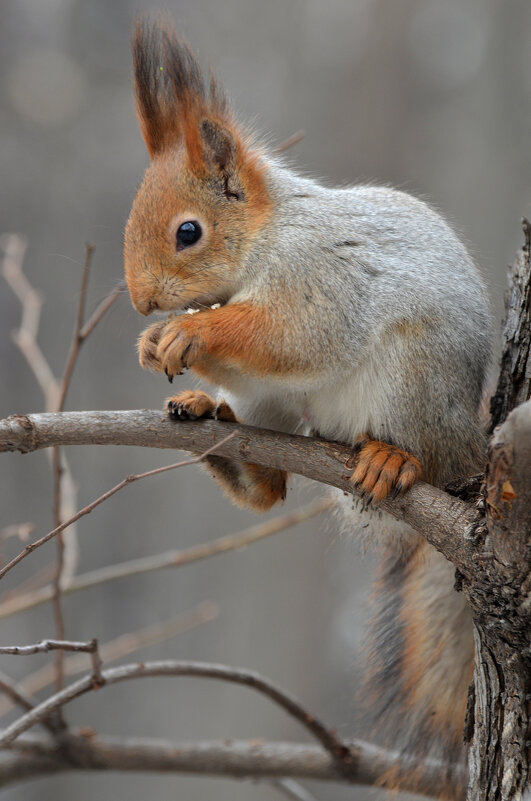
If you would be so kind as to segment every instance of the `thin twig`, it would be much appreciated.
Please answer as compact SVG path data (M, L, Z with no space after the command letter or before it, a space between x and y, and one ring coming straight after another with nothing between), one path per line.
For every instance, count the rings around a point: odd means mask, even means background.
M27 711L32 710L38 703L38 701L30 696L26 690L20 685L16 683L2 671L0 671L0 691L6 695L11 700L13 704L19 706Z
M11 655L32 655L54 651L71 651L88 653L91 655L92 669L92 680L96 686L100 686L103 682L101 671L102 661L99 652L97 639L95 638L87 642L47 639L35 644L22 646L0 646L0 654Z
M66 396L70 386L72 375L82 341L81 332L84 322L84 315L85 311L87 290L94 248L93 244L87 243L77 308L75 327L60 387L60 392L57 407L57 411L62 411L64 407Z
M104 682L102 675L102 666L103 662L98 647L98 642L97 638L93 638L90 643L91 648L87 651L91 654L92 670L92 680L95 686L98 687L102 686Z
M24 523L13 524L6 526L0 530L0 543L12 537L16 537L22 541L26 541L35 529L35 524L31 522L22 522Z
M97 647L97 643L95 640L87 641L76 641L66 640L44 639L38 643L20 646L0 646L0 654L19 655L32 655L46 653L57 650L93 653Z
M80 335L84 320L88 283L94 249L92 244L86 242L85 258L78 300L76 319L72 340L60 385L59 397L56 411L63 411L67 394L82 341ZM65 544L62 532L58 532L56 540L57 544L57 554L53 587L52 604L56 630L56 637L60 640L64 640L66 633L61 601L61 586L64 567ZM60 446L54 446L52 454L53 490L53 512L54 526L59 527L63 521L61 512L62 504L62 455ZM56 666L57 690L63 689L63 668L64 652L60 648L56 655Z
M32 597L42 591L45 587L49 592L43 602L51 599L53 591L53 585L50 583L53 577L55 568L54 563L49 563L33 574L32 574L25 580L17 584L15 588L6 591L0 598L0 620L2 617L2 612L12 604L15 599Z
M61 389L37 341L42 301L25 276L22 267L26 248L23 240L15 235L11 235L4 238L4 258L2 266L2 274L20 301L22 312L19 330L12 337L25 357L28 364L36 377L42 391L47 409L61 410ZM61 492L63 481L71 491L73 486L70 474L66 465L63 473L59 446L55 446L49 456L51 463L54 487L53 492L53 517L55 527L61 523ZM64 563L64 543L62 534L58 535L58 553L54 578L54 591L51 597L57 637L62 640L65 636L64 621L60 601L60 586ZM57 680L57 689L62 687L62 652L58 652L56 658ZM71 537L75 539L75 531L71 531Z
M2 239L4 251L2 274L21 304L21 320L19 328L13 335L13 339L23 354L38 383L43 395L46 409L52 411L57 410L60 400L61 388L40 348L37 339L42 301L38 293L33 288L24 274L22 267L26 248L24 240L16 235L5 235ZM61 506L61 519L67 519L76 507L76 489L66 461L63 456L62 465L58 462L58 449L54 447L49 454L55 486L57 482L57 474L61 473L61 492L62 504L58 502L59 493L54 485L54 524L58 525L62 522L55 510ZM63 552L62 559L64 561L63 578L75 572L77 551L75 532L73 527L68 536L68 555ZM58 634L64 628L59 624Z
M4 252L4 257L2 261L2 275L20 302L22 314L19 329L12 334L13 340L22 353L33 372L45 399L45 406L48 411L55 410L59 393L59 387L51 369L39 346L36 338L38 332L42 302L40 295L29 283L22 270L22 266L27 246L25 240L17 235L11 234L2 236L1 242Z
M204 601L193 608L170 619L134 632L125 633L99 646L99 651L102 661L107 664L130 655L146 647L166 641L215 619L219 613L219 607L211 601ZM20 686L21 691L31 694L41 691L53 683L55 676L54 665L46 664L40 669L26 676ZM64 676L71 676L86 671L86 659L83 654L67 657L64 662ZM7 713L12 706L6 698L0 700L0 717Z
M11 700L13 704L18 706L27 711L33 710L38 704L38 700L34 699L21 685L16 683L6 674L0 670L0 691ZM48 730L54 734L63 729L62 723L55 717L42 719L42 723Z
M237 435L238 430L232 432L221 441L204 451L201 455L169 465L150 470L140 474L127 475L123 480L79 511L69 519L49 532L38 540L31 543L22 551L0 570L0 579L23 559L36 549L56 536L82 517L90 513L94 509L126 486L139 480L182 467L198 463Z
M54 411L60 402L61 388L52 371L37 341L42 301L38 292L31 286L22 269L26 246L25 240L17 235L7 234L0 237L0 245L5 251L1 266L2 274L21 304L21 323L13 338L26 360L35 377L44 396L45 406L48 411ZM74 482L66 460L63 453L61 460L61 519L56 525L72 516L76 509L77 488ZM125 284L121 281L97 306L87 322L83 325L79 333L80 340L84 342L124 290ZM63 589L75 572L77 565L77 543L75 525L69 531L63 558L64 562L60 584Z
M53 581L53 592L51 600L55 625L56 637L60 640L65 640L66 632L61 601L61 580L63 576L65 544L62 532L58 532L56 543L57 547ZM52 453L53 495L53 514L54 524L56 528L62 523L61 506L61 489L62 479L61 450L59 446L54 446ZM63 688L63 650L58 650L55 658L57 691Z
M80 339L82 343L92 332L107 312L114 304L119 297L126 289L126 285L124 281L120 281L97 306L88 320L83 326L80 331Z
M255 672L219 664L167 660L154 662L135 663L102 671L100 677L102 688L125 680L157 676L191 676L216 679L247 686L269 698L305 727L334 757L344 763L349 764L351 756L349 750L336 734L302 706L296 698L282 690L269 680ZM5 747L14 741L18 736L55 711L94 688L93 674L79 680L47 699L6 728L0 735L0 747Z
M209 542L196 545L186 549L174 549L158 554L126 561L113 565L109 565L74 577L67 586L63 587L63 595L85 590L108 582L162 569L180 567L213 556L244 548L253 543L306 521L330 509L334 502L328 498L321 498L295 510L257 524L237 533L224 536ZM49 601L54 588L50 584L36 590L22 594L11 595L5 598L0 605L0 620L18 612L22 612Z
M317 799L311 794L298 782L293 779L282 778L271 781L271 785L279 790L284 796L292 801L317 801Z
M273 151L274 154L278 155L284 152L299 142L304 138L305 134L305 130L299 130L286 139L281 142Z

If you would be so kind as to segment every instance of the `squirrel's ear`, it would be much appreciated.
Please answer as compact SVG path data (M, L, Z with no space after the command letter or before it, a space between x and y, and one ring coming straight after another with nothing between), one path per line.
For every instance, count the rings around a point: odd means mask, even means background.
M200 124L200 132L203 144L206 162L211 164L212 167L224 173L230 173L235 171L236 167L237 144L234 137L229 130L217 122L207 119L203 119Z
M236 199L243 199L243 188L238 175L238 164L241 160L240 155L242 146L239 136L220 122L209 119L203 119L200 123L199 129L203 147L202 152L203 164L211 174L217 175L223 179L225 188L225 194Z

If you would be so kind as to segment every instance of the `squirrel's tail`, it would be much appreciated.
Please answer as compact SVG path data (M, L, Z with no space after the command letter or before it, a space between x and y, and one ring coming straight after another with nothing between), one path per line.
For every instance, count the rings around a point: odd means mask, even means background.
M464 759L463 733L469 686L472 680L474 652L472 618L463 596L454 590L455 570L445 558L423 540L414 540L400 553L388 553L381 561L373 592L373 618L370 628L369 660L364 698L377 729L389 732L390 742L396 745L397 737L407 754L421 758L432 756L441 757L449 767L447 776L448 788L455 787L455 770L462 770ZM399 777L384 777L384 784L399 788ZM450 791L441 786L440 797L447 797Z

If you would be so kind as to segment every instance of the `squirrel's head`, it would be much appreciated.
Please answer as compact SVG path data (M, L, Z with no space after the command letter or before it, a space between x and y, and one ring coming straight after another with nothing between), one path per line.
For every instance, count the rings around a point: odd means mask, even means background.
M197 62L189 49L168 26L143 20L135 26L133 49L137 110L141 130L151 161L135 199L126 228L124 249L125 273L132 301L136 309L144 315L156 310L175 310L227 301L242 284L242 266L250 246L269 215L271 206L264 178L264 167L260 153L235 124L223 93L213 78L206 85Z

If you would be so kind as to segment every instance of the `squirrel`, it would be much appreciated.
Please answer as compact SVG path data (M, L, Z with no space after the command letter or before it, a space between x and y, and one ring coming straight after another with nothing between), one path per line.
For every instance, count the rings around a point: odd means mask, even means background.
M351 530L369 521L369 539L378 541L381 558L375 585L365 697L377 723L387 726L409 749L422 753L442 753L453 762L463 758L462 732L473 661L472 619L462 596L454 590L454 568L411 528L374 509L382 499L405 492L420 478L441 488L453 478L481 471L485 446L479 411L490 354L490 318L484 285L468 251L443 218L424 202L396 189L372 185L330 189L293 171L235 120L223 90L215 78L206 81L192 52L167 23L142 18L135 26L133 48L137 116L151 161L135 199L125 231L125 274L133 306L144 316L157 311L174 313L148 327L137 342L141 366L173 377L187 368L222 391L216 399L199 390L185 391L167 400L167 414L176 421L209 417L294 433L309 433L352 445L357 459L350 479L365 501L359 508L347 503L346 518ZM285 498L288 476L281 470L235 461L213 454L205 460L207 468L236 504L262 512Z

